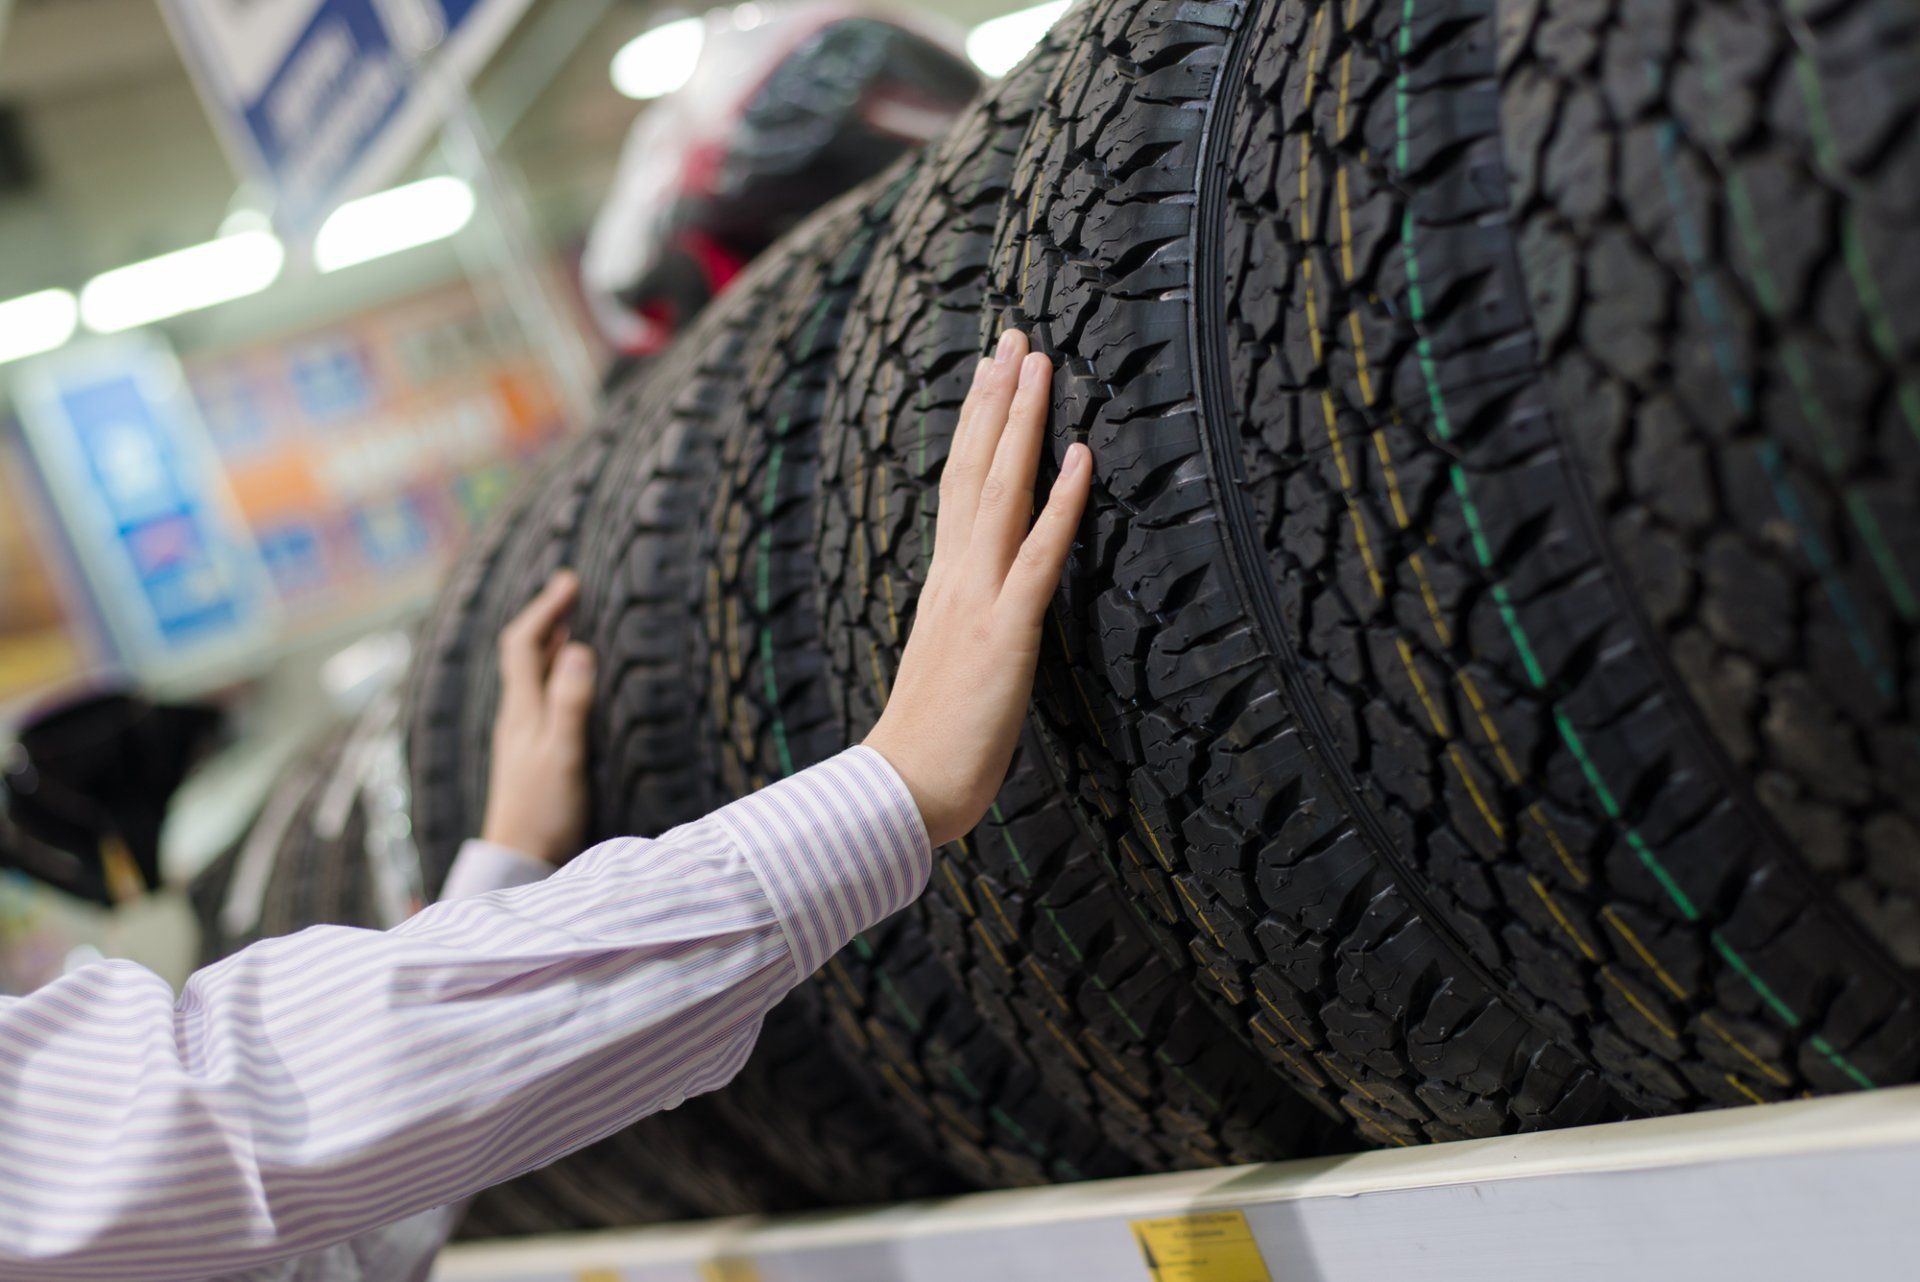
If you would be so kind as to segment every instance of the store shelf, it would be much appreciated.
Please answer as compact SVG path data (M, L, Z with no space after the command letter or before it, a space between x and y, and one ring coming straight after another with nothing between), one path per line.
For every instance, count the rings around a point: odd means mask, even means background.
M1679 1282L1911 1279L1920 1274L1920 1085L1876 1092L1559 1132L1306 1161L978 1195L947 1201L781 1220L748 1220L451 1249L433 1276L440 1282L1123 1282Z

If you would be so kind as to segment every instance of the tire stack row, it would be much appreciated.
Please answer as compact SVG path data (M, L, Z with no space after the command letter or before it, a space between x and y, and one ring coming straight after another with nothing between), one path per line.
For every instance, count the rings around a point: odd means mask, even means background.
M927 895L855 941L775 1012L751 1064L730 1088L635 1130L700 1113L700 1140L750 1169L729 1206L866 1200L1479 1136L1912 1081L1920 1067L1920 202L1919 23L1889 0L1617 5L1580 0L1228 1L1085 0L940 143L820 214L768 254L522 494L465 557L426 630L404 713L414 821L430 890L481 816L497 630L563 564L584 582L571 630L601 656L591 738L595 835L658 833L858 743L885 702L925 575L943 460L975 362L1013 324L1056 363L1049 460L1083 440L1095 456L1094 499L1050 618L1033 713L1010 780L979 830L939 853ZM603 1178L663 1189L687 1213L721 1205L646 1142Z

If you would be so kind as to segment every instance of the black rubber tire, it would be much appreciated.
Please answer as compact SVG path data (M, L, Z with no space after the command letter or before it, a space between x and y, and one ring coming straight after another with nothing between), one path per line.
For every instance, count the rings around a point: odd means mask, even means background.
M713 791L742 794L826 759L853 743L837 716L827 687L814 540L820 418L842 332L871 255L885 233L913 171L900 171L856 202L835 207L812 240L790 251L803 255L798 272L745 356L743 386L722 422L723 460L696 562L706 570L694 671L704 718L699 738L712 745ZM847 1064L860 1066L899 1127L971 1180L991 1187L1122 1174L1137 1168L1088 1121L1051 1098L1031 1064L982 1022L960 982L933 963L923 916L910 909L861 937L828 964L820 982L801 988L789 1004L811 1009L817 1032Z
M1263 655L1250 604L1235 586L1236 551L1222 521L1188 335L1219 324L1194 310L1194 239L1216 92L1246 33L1291 26L1276 5L1251 22L1245 4L1178 7L1112 2L1082 5L1068 20L1066 52L1022 141L987 251L931 274L932 308L952 307L946 328L902 319L884 336L902 370L894 396L855 410L870 458L899 460L885 484L843 484L866 499L857 519L881 546L822 544L823 565L873 563L911 584L924 557L922 525L970 362L1002 322L1021 324L1057 362L1053 450L1088 439L1096 459L1096 496L1042 665L1038 704L1055 772L1131 894L1150 910L1148 931L1196 975L1196 987L1282 1075L1327 1106L1343 1108L1372 1140L1401 1143L1603 1119L1625 1111L1591 1068L1515 1008L1488 975L1458 964L1454 943L1421 916L1340 809L1287 706L1278 655ZM892 629L870 594L843 588L854 637L887 650ZM967 342L953 335L982 300L996 311ZM902 412L915 389L928 389L924 417ZM886 384L849 366L848 383Z
M349 731L340 725L323 732L279 773L247 830L232 849L194 881L190 889L200 927L198 966L208 965L257 940L285 930L269 930L268 921L297 930L306 924L303 910L294 914L284 878L306 882L314 878L310 867L314 843L311 819L328 767ZM242 857L257 842L270 857L252 926L231 933L222 918L240 870ZM301 866L290 874L282 870L297 861Z
M970 839L938 852L932 886L888 942L899 956L882 969L911 976L919 993L959 984L965 994L943 999L987 1023L995 1043L1012 1050L1019 1079L1036 1078L1050 1106L1096 1128L1147 1170L1294 1156L1326 1146L1332 1127L1277 1084L1261 1059L1221 1033L1190 982L1194 963L1184 952L1162 952L1104 861L1107 843L1082 831L1031 738L989 816ZM1071 16L927 157L858 291L825 407L816 529L788 553L796 578L815 572L831 702L840 742L857 741L878 717L910 622L926 563L941 460L983 341L984 275L1021 142L1085 13ZM884 987L855 974L832 990L882 1046L913 1044ZM781 633L783 667L793 668L795 640ZM795 588L783 605L792 614L805 593Z
M839 214L818 216L765 256L711 308L675 351L681 354L650 419L609 461L602 484L589 500L584 524L592 533L582 563L583 586L575 631L602 655L590 734L597 830L650 834L696 819L739 794L722 785L708 763L694 646L700 571L698 532L712 506L722 423L750 392L751 354L764 344L760 333L796 299L801 265L833 250ZM960 1184L927 1149L902 1136L873 1098L878 1089L870 1066L834 1053L820 1037L816 1001L803 989L770 1013L749 1063L711 1102L739 1143L765 1154L767 1162L823 1203L886 1201L956 1191ZM855 211L866 197L856 192L834 208Z
M665 1154L635 1166L633 1131L648 1128L649 1119L545 1166L479 1192L470 1203L471 1224L464 1218L458 1235L465 1237L547 1233L629 1227L688 1219L711 1213L682 1199L651 1163L667 1160Z
M1197 308L1224 307L1221 342L1194 353L1218 468L1244 480L1225 500L1255 614L1289 666L1289 691L1346 806L1466 963L1494 977L1535 1026L1551 1029L1636 1109L1659 1112L1910 1079L1920 1063L1913 985L1760 804L1772 779L1790 798L1843 778L1863 788L1870 771L1843 748L1905 722L1847 663L1796 550L1768 525L1764 456L1799 450L1810 491L1821 481L1782 387L1750 424L1722 379L1730 324L1749 336L1741 367L1786 363L1809 334L1867 344L1859 318L1798 317L1769 351L1758 315L1737 316L1740 253L1693 241L1703 215L1726 233L1739 219L1692 204L1720 185L1662 86L1672 12L1636 11L1605 30L1570 4L1521 10L1500 68L1494 5L1452 4L1281 33L1256 21L1233 119L1202 166L1219 177L1198 260ZM1795 46L1786 20L1750 8L1700 6L1682 43L1698 57L1716 33L1762 66ZM1759 657L1761 626L1809 615L1742 713L1716 684ZM1804 772L1807 747L1781 731L1838 738L1822 778ZM1736 120L1698 98L1692 136L1710 139ZM1713 741L1712 721L1760 741L1740 763ZM1855 549L1852 591L1886 608L1862 549ZM1841 524L1839 491L1807 501ZM1869 723L1845 729L1830 691ZM1825 215L1791 234L1818 243ZM1744 137L1777 152L1762 123Z
M449 572L446 584L419 633L404 700L414 839L420 851L427 895L436 896L462 842L478 832L490 763L491 720L498 696L497 642L499 631L552 573L574 559L582 504L609 454L641 411L654 364L636 366L613 390L590 430L550 451L510 497L495 510Z
M1567 927L1530 908L1516 877L1495 883L1532 936L1507 970L1537 988L1527 952L1582 983L1558 985L1552 1000L1574 1020L1612 1023L1596 1040L1611 1069L1668 1108L1913 1081L1920 1069L1920 615L1912 580L1920 547L1920 16L1878 0L1764 6L1744 0L1634 8L1607 25L1554 0L1508 42L1499 126L1509 179L1502 272L1516 288L1502 310L1452 334L1516 332L1531 343L1538 369L1514 380L1532 415L1480 413L1457 426L1473 502L1494 507L1483 532L1493 564L1465 558L1460 513L1436 512L1441 538L1467 567L1499 575L1514 597L1514 626L1486 636L1489 666L1510 694L1492 712L1502 726L1572 723L1537 759L1544 802L1571 812L1589 881L1548 869ZM1511 652L1525 643L1542 678ZM1609 990L1624 974L1639 1000ZM1596 175L1613 200L1593 201Z
M644 369L615 396L592 432L572 443L510 506L487 540L468 553L467 564L485 567L469 579L455 575L453 593L437 611L433 636L456 635L463 640L422 647L421 658L441 669L412 679L409 751L416 821L429 888L438 889L461 841L477 832L484 807L492 722L499 695L494 643L500 630L556 569L579 559L583 514L594 487L615 469L614 456L648 453L658 442L651 379L659 375L662 387L677 387L680 371L670 360ZM761 1159L751 1136L738 1133L720 1117L710 1096L648 1119L546 1169L585 1167L602 1180L630 1184L643 1203L704 1215L735 1215L797 1209L813 1201L778 1164ZM591 606L584 601L573 622L578 635L588 635ZM424 696L429 690L442 696L439 713L429 713ZM572 1176L534 1173L522 1179L564 1181ZM595 831L609 834L636 829L595 825ZM620 651L601 647L618 664ZM446 763L443 770L424 769L429 763Z
M1066 596L1064 671L1041 702L1078 765L1085 811L1120 816L1133 847L1164 852L1182 912L1176 926L1249 1028L1375 1132L1403 1142L1908 1079L1914 1070L1908 977L1759 815L1748 776L1723 761L1618 558L1603 545L1582 457L1557 434L1605 410L1577 364L1555 414L1534 340L1535 313L1555 324L1562 348L1611 342L1649 315L1655 332L1632 342L1651 367L1690 369L1712 345L1662 328L1660 273L1582 328L1563 323L1568 288L1617 293L1627 276L1554 259L1549 212L1523 244L1504 201L1533 187L1505 181L1495 6L1460 2L1368 12L1277 1L1194 10L1103 4L1028 141L994 261L992 290L1059 360L1055 431L1092 443L1098 467L1092 545ZM1567 11L1508 26L1591 76L1588 16ZM1659 197L1563 157L1564 185L1608 208ZM1508 108L1510 132L1559 117L1535 103ZM1762 598L1768 581L1743 566L1732 578Z
M593 1226L565 1202L556 1200L536 1172L484 1190L473 1198L455 1235L461 1238L532 1236L585 1230Z
M520 483L490 514L449 570L446 583L417 633L404 696L407 759L414 841L420 852L427 894L436 896L463 841L472 835L460 785L465 757L472 747L463 737L465 697L471 668L494 661L494 645L470 625L482 593L498 582L498 567L507 543L557 462L549 462Z
M299 788L302 794L281 843L261 901L257 938L274 938L320 924L361 925L367 921L360 862L350 857L349 846L358 838L359 826L350 815L342 833L325 833L317 820L339 773L343 755L352 741L353 727L346 726L330 732L291 770L288 785Z
M207 966L233 950L220 917L237 871L242 844L237 843L224 851L190 879L185 893L198 931L195 968Z
M553 462L504 545L489 582L464 623L470 634L484 639L485 662L468 664L463 697L458 782L461 811L470 825L465 835L477 833L487 797L493 723L499 700L498 636L559 568L578 568L586 535L583 519L590 493L605 475L611 454L618 445L644 433L657 388L671 387L672 369L655 363L642 368L603 405L592 428Z

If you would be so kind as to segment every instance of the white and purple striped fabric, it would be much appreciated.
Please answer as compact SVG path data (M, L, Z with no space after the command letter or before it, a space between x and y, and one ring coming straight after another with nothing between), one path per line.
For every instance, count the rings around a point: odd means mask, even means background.
M727 1081L744 1061L766 1011L852 936L908 903L924 886L931 862L927 839L908 791L878 754L858 748L651 842L628 838L598 846L543 883L433 906L388 933L324 926L253 946L193 976L177 997L162 979L128 962L99 963L0 1006L0 1279L199 1279L294 1255L468 1195Z
M464 1200L418 1213L301 1254L223 1276L218 1282L421 1282L430 1277L433 1263L465 1213ZM470 838L462 846L441 889L441 903L540 881L556 870L552 864L507 847Z

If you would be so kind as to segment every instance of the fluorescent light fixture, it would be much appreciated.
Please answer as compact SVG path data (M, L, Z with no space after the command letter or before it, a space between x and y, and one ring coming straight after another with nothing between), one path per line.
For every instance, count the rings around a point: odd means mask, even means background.
M315 237L313 253L316 270L326 273L450 237L466 226L476 210L474 190L462 179L439 175L344 203L325 220Z
M74 295L67 290L49 289L0 302L0 363L10 362L59 348L71 338L77 328L79 308Z
M227 236L105 272L84 285L79 298L80 318L89 330L103 334L121 331L262 292L278 278L286 255L280 241L269 231L253 230Z
M1011 71L1038 43L1069 7L1067 0L1025 8L979 24L968 35L965 48L968 56L983 73L997 77Z
M611 63L610 73L615 89L626 97L638 100L655 98L677 91L691 79L705 40L704 18L690 17L665 23L632 39L617 51Z
M273 229L271 219L264 211L248 206L235 206L223 219L218 228L217 234L221 237L236 235L242 232Z

